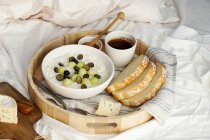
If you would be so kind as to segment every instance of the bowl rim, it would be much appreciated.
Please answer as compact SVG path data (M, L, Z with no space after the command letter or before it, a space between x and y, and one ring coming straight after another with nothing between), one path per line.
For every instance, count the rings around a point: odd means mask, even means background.
M79 39L78 42L79 45L83 45L84 41L86 43L88 41L85 41L84 40L89 38L90 40L90 38L93 39L97 37L99 35L87 35L89 36L85 36ZM103 50L101 49L105 46L104 45L103 43L100 38L97 42L100 44L98 50Z
M62 89L67 90L76 91L74 92L78 91L82 91L81 90L85 92L86 91L87 91L91 90L96 89L103 86L104 84L105 83L110 80L111 81L110 79L112 79L114 75L114 65L111 59L108 55L100 50L86 45L75 44L71 44L69 45L63 45L52 50L45 55L42 61L41 66L41 70L45 80L47 81L45 82L50 82L50 84L51 84ZM107 77L106 80L102 83L96 86L87 88L85 89L79 89L68 87L64 87L66 86L59 85L53 82L47 78L47 77L43 71L44 67L44 62L46 61L47 55L48 57L51 53L56 51L65 47L71 47L74 46L81 47L85 48L84 47L88 49L94 49L94 50L102 55L110 62L111 66L111 74L108 75L108 79Z

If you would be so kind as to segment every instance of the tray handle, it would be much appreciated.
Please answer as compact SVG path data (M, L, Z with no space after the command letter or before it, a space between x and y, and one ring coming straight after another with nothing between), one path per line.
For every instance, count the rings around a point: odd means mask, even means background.
M82 116L75 114L73 115L72 113L71 118L69 121L72 121L68 124L74 128L81 131L82 132L96 134L104 134L117 133L122 132L128 129L144 123L148 121L153 118L149 113L144 110L139 110L139 111L132 113L128 115L111 117L98 117ZM79 124L78 126L78 122L80 122Z
M103 117L99 117L79 116L75 114L75 116L72 114L69 125L76 129L86 133L99 134L103 134L118 133L122 131L121 124L122 126L121 122L122 120L120 118L116 117L109 117L105 118ZM79 121L79 126L78 124Z
M121 122L120 124L121 119L111 118L103 119L105 118L99 118L95 119L95 121L86 121L86 124L85 124L87 128L88 129L93 132L96 133L100 134L101 132L101 134L108 133L119 133L121 130Z
M87 127L89 128L100 129L105 129L103 128L109 129L116 128L117 127L117 123L87 123Z

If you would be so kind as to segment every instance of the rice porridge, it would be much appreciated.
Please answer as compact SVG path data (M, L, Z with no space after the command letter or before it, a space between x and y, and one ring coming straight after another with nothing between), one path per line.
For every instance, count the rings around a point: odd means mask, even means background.
M77 55L71 54L66 54L53 59L48 63L48 64L46 68L46 75L49 79L51 81L56 84L71 88L79 89L82 88L89 88L97 86L104 82L105 82L108 77L108 73L106 70L104 62L102 60L98 59L94 56L89 54L75 54Z

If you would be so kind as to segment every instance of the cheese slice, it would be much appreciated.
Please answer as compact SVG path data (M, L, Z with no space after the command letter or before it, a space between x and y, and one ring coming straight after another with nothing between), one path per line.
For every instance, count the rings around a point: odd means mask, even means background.
M103 98L101 98L97 109L95 113L96 115L111 116L117 116L119 114L121 106L121 104L117 102Z
M15 100L11 97L4 95L0 95L0 122L11 123L17 124L18 120L17 113L17 105Z

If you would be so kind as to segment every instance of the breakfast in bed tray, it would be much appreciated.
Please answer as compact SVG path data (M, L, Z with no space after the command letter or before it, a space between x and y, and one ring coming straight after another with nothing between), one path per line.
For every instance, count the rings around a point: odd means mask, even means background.
M146 122L153 118L150 112L143 110L141 106L158 94L160 89L167 81L167 67L158 59L150 59L151 57L145 54L149 46L137 39L130 33L122 31L117 31L107 32L113 24L124 17L124 13L119 13L116 19L103 31L90 31L73 33L59 37L45 44L35 53L30 62L28 69L28 87L30 95L34 103L38 106L41 111L49 116L70 126L82 132L89 133L118 133ZM11 123L16 123L18 122L12 119ZM0 118L1 122L4 119Z

